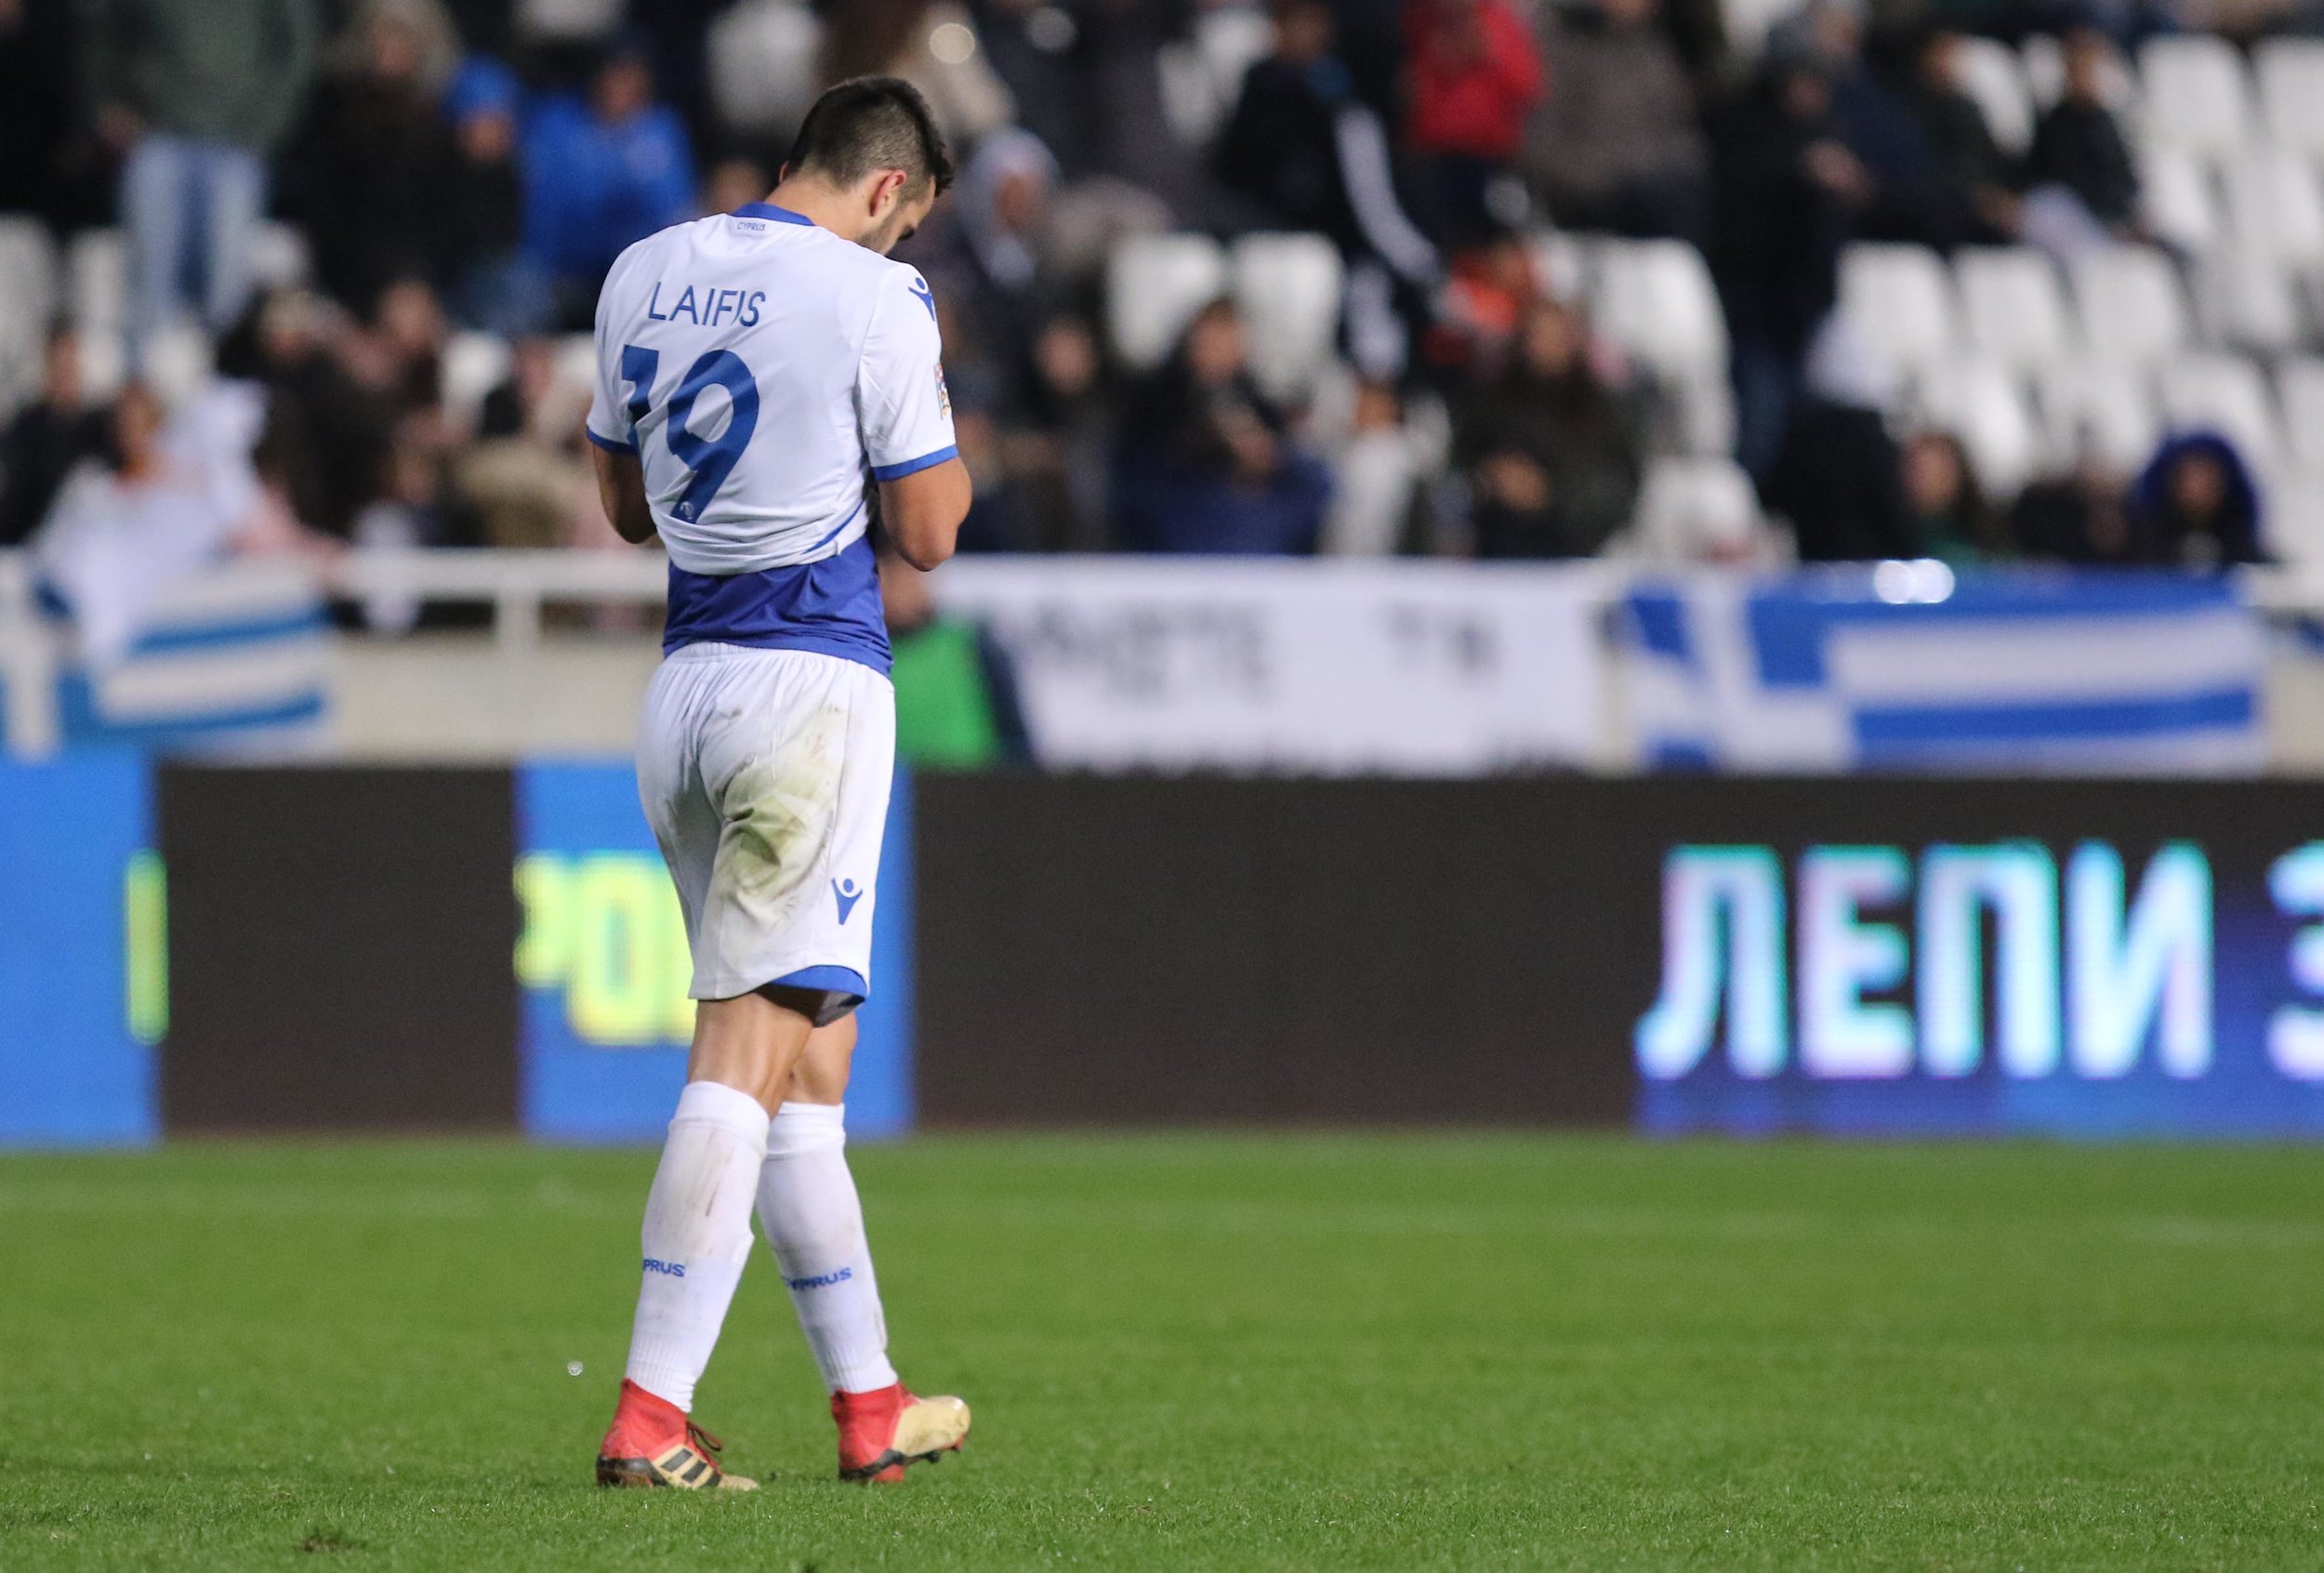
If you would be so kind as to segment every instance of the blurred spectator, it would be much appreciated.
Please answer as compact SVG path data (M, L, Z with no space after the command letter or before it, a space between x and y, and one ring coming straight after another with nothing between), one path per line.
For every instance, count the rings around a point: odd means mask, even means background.
M2093 445L2067 477L2036 481L2024 488L2011 512L2011 529L2017 549L2028 558L2084 565L2121 564L2136 561L2138 553L2122 478L2108 466Z
M142 383L125 386L112 411L108 462L85 464L69 479L32 546L35 572L46 594L72 615L87 659L100 666L126 654L155 597L186 573L224 552L235 535L253 524L265 501L248 458L257 429L258 400L254 391L217 383L191 400L166 426L160 401Z
M2012 555L2004 522L1987 505L1961 441L1950 432L1932 430L1914 433L1903 445L1899 461L1906 531L1915 543L1915 555L1937 558L1957 568L2005 560Z
M553 339L532 337L512 346L509 378L487 395L481 408L476 443L456 460L456 487L464 505L475 514L478 538L486 546L516 548L548 548L574 544L588 511L598 507L594 481L581 449L580 424L588 400L561 386L556 368L557 345Z
M1581 324L1565 306L1545 298L1526 310L1512 362L1498 377L1467 394L1455 407L1454 456L1470 481L1478 556L1492 558L1571 558L1593 555L1629 522L1638 497L1643 458L1641 427L1635 410L1590 366Z
M217 332L234 322L250 297L253 234L266 205L267 157L300 110L311 78L318 24L311 0L100 0L87 38L90 89L99 135L125 156L121 176L121 208L129 230L132 272L130 350L134 364L147 337L182 305Z
M1102 549L1105 546L1103 477L1108 465L1112 410L1101 380L1101 355L1094 331L1085 320L1062 311L1041 322L1014 357L1024 363L995 436L997 473L991 475L997 516L989 521L1002 547L1045 551Z
M952 193L948 231L953 244L931 269L980 355L989 363L1013 364L1032 339L1049 199L1059 170L1048 149L1029 132L1009 127L984 138L966 165Z
M1320 550L1333 555L1382 556L1397 553L1410 531L1420 474L1415 445L1404 425L1404 411L1393 385L1375 379L1357 384L1345 434L1332 448L1333 498L1324 524Z
M35 213L59 229L102 221L111 202L86 139L77 134L80 37L73 0L0 0L0 211Z
M1279 0L1273 9L1273 50L1247 72L1236 105L1212 150L1213 164L1221 181L1256 205L1268 227L1316 231L1330 235L1346 252L1355 249L1359 240L1342 174L1337 126L1340 111L1353 97L1353 78L1333 51L1336 21L1324 0Z
M975 25L985 57L1015 104L1017 123L1054 149L1067 148L1080 130L1074 55L1083 31L1070 9L1052 0L977 0L973 7Z
M2260 498L2250 469L2232 443L2213 432L2193 432L2166 439L2133 485L2131 496L2132 521L2143 561L2199 570L2256 562L2264 558L2259 547Z
M1554 220L1563 228L1603 231L1641 237L1705 238L1707 150L1696 122L1693 90L1675 50L1658 23L1659 0L1600 0L1583 7L1544 7L1538 12L1552 92L1532 119L1525 153L1529 171Z
M1711 135L1714 168L1711 264L1727 319L1736 404L1737 457L1755 479L1764 482L1784 443L1790 407L1800 394L1807 349L1836 299L1838 258L1852 231L1855 211L1872 195L1872 182L1861 161L1836 139L1829 75L1814 54L1776 50L1765 63L1756 86L1722 116Z
M879 558L878 578L892 652L897 758L916 768L967 770L1031 763L1033 755L1022 708L1013 661L981 625L940 615L927 586L928 576L884 549Z
M1073 78L1078 88L1072 137L1052 144L1076 185L1092 177L1104 177L1156 197L1182 214L1193 208L1201 187L1199 155L1168 132L1158 57L1163 46L1183 40L1200 0L1090 0L1066 9L1078 33L1072 54Z
M1829 82L1833 135L1855 155L1868 174L1875 192L1889 187L1915 187L1928 178L1931 157L1924 132L1901 96L1873 68L1866 54L1864 0L1813 0L1797 20L1779 28L1770 46L1779 51L1802 49L1819 64Z
M827 9L821 72L826 84L860 75L896 75L921 90L949 144L959 148L1010 123L1015 108L1008 88L983 56L971 18L962 7L944 0L850 0Z
M522 247L523 191L518 165L520 87L512 73L495 59L472 55L459 65L441 108L453 131L454 148L448 180L448 286L453 308L462 325L512 338L545 330L555 319L554 286L548 273Z
M1961 35L1941 27L1924 33L1914 54L1914 76L1905 100L1919 125L1930 156L1925 181L1899 193L1900 200L1915 205L1917 237L1946 251L1965 244L2003 244L2014 239L2020 219L2008 161L1995 141L1979 105L1960 85Z
M675 112L654 100L653 78L646 59L634 41L621 41L605 56L590 83L588 99L559 94L539 105L527 126L522 152L525 251L552 279L564 322L585 329L592 319L597 292L614 258L632 242L694 214L693 164L689 134Z
M82 340L67 324L51 328L44 350L39 395L9 422L0 440L0 548L19 545L37 528L73 468L104 453L111 416L86 400L81 366Z
M1498 182L1517 167L1528 115L1544 92L1543 70L1530 30L1511 0L1407 0L1406 15L1408 84L1406 143L1419 164L1423 224L1444 244L1458 244L1524 218L1498 202Z
M438 111L438 98L457 62L457 42L437 0L365 0L332 56L307 125L293 142L284 175L292 205L305 223L320 284L341 301L364 310L390 282L408 275L447 283L456 205L446 201L455 172L453 136Z
M265 422L256 458L261 473L284 493L296 516L310 527L340 541L354 538L363 511L373 503L412 485L421 468L413 457L441 444L440 417L435 415L437 342L442 328L431 297L417 281L403 281L381 293L377 326L362 326L313 295L287 291L262 299L218 349L220 375L251 380L266 390Z
M1327 469L1294 445L1285 415L1260 392L1249 373L1244 324L1235 305L1220 299L1198 312L1169 362L1131 392L1123 424L1123 450L1117 469L1115 514L1124 546L1135 550L1248 555L1304 554L1314 549L1331 488Z
M2060 255L2133 234L2137 222L2141 180L2120 125L2105 99L2106 73L2112 59L2110 44L2096 29L2085 27L2069 32L2062 41L2065 71L2062 97L2039 117L2024 176L2029 188L2026 230L2027 238Z
M1919 557L1923 552L1904 492L1904 465L1898 445L1889 433L1882 410L1894 390L1887 374L1854 333L1838 322L1819 337L1803 396L1784 434L1780 454L1762 489L1767 508L1791 523L1799 559L1804 562L1855 562Z
M1543 294L1528 243L1524 235L1507 231L1455 255L1423 346L1429 365L1459 380L1475 381L1496 377L1507 363L1526 312Z
M1354 96L1351 73L1334 52L1335 24L1332 8L1321 0L1280 0L1274 9L1274 51L1248 71L1235 111L1212 151L1213 166L1221 183L1251 204L1259 227L1320 231L1331 238L1350 258L1377 256L1402 277L1416 283L1433 280L1438 267L1434 252L1403 211L1395 192L1387 141L1377 113Z

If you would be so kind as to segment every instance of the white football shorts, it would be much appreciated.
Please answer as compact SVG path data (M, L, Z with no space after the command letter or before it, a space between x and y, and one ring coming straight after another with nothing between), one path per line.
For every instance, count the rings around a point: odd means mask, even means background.
M638 765L641 801L680 894L693 965L691 997L702 1000L735 998L773 983L867 998L877 878L894 759L894 697L889 678L860 663L817 653L703 642L682 647L664 659L645 697Z

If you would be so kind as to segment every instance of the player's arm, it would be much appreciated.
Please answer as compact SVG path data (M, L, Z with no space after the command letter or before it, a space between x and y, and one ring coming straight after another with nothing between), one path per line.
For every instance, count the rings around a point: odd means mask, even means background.
M636 452L615 452L593 443L591 451L601 505L610 522L623 540L640 545L654 537L655 527L644 486L641 462Z
M971 479L958 456L951 406L941 365L942 348L933 298L918 272L899 268L883 278L859 369L858 397L867 459L878 491L880 530L897 554L917 570L931 570L949 559L972 499Z
M966 465L956 456L938 464L879 483L880 519L884 535L902 558L917 570L933 570L954 554L957 534L972 502L972 485Z

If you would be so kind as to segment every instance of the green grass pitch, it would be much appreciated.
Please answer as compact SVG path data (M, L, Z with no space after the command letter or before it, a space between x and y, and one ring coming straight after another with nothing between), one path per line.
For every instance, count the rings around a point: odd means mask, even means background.
M838 1484L822 1394L763 1250L744 1283L698 1411L769 1488L754 1497L600 1492L588 1475L625 1349L650 1154L450 1143L188 1145L146 1155L0 1159L0 1566L804 1568L1627 1566L2089 1568L2324 1566L2324 1155L2278 1149L1649 1144L1611 1138L1256 1136L933 1140L856 1150L900 1366L925 1391L961 1391L979 1417L967 1452L888 1490Z

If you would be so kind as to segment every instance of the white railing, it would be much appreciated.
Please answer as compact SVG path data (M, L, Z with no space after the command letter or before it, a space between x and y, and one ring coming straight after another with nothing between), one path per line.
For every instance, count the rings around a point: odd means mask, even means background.
M352 551L319 572L327 593L345 600L386 605L467 604L492 608L490 645L462 654L438 642L444 671L464 669L512 694L541 681L531 658L549 642L558 653L580 649L586 641L545 641L543 611L548 604L655 609L663 603L667 566L654 551L467 549ZM0 550L0 752L37 758L53 750L58 741L57 676L69 656L62 632L36 604L33 576L23 552ZM2314 657L2286 654L2305 675L2287 686L2270 679L2271 703L2296 706L2293 726L2275 725L2276 768L2324 769L2324 745L2291 747L2312 716L2324 734L2324 690ZM2324 566L2245 570L2244 582L2253 603L2278 621L2324 615ZM1614 605L1645 568L1601 561L1550 570L1568 589L1565 603ZM1463 575L1462 565L1443 562L1352 563L1312 564L1318 575L1387 575L1410 585L1418 602ZM1596 756L1604 768L1625 768L1629 756L1621 719L1629 711L1618 661L1598 662L1594 688L1612 739ZM939 591L973 609L1012 565L993 560L965 562L938 581ZM1306 581L1311 565L1284 561L1246 565L1260 575ZM1182 559L1152 564L1155 586L1190 565ZM1477 570L1480 586L1500 580L1506 570ZM384 638L374 646L384 657L402 647ZM489 670L457 666L471 659L496 662ZM425 693L406 680L402 697ZM1142 573L1116 558L1112 568Z

